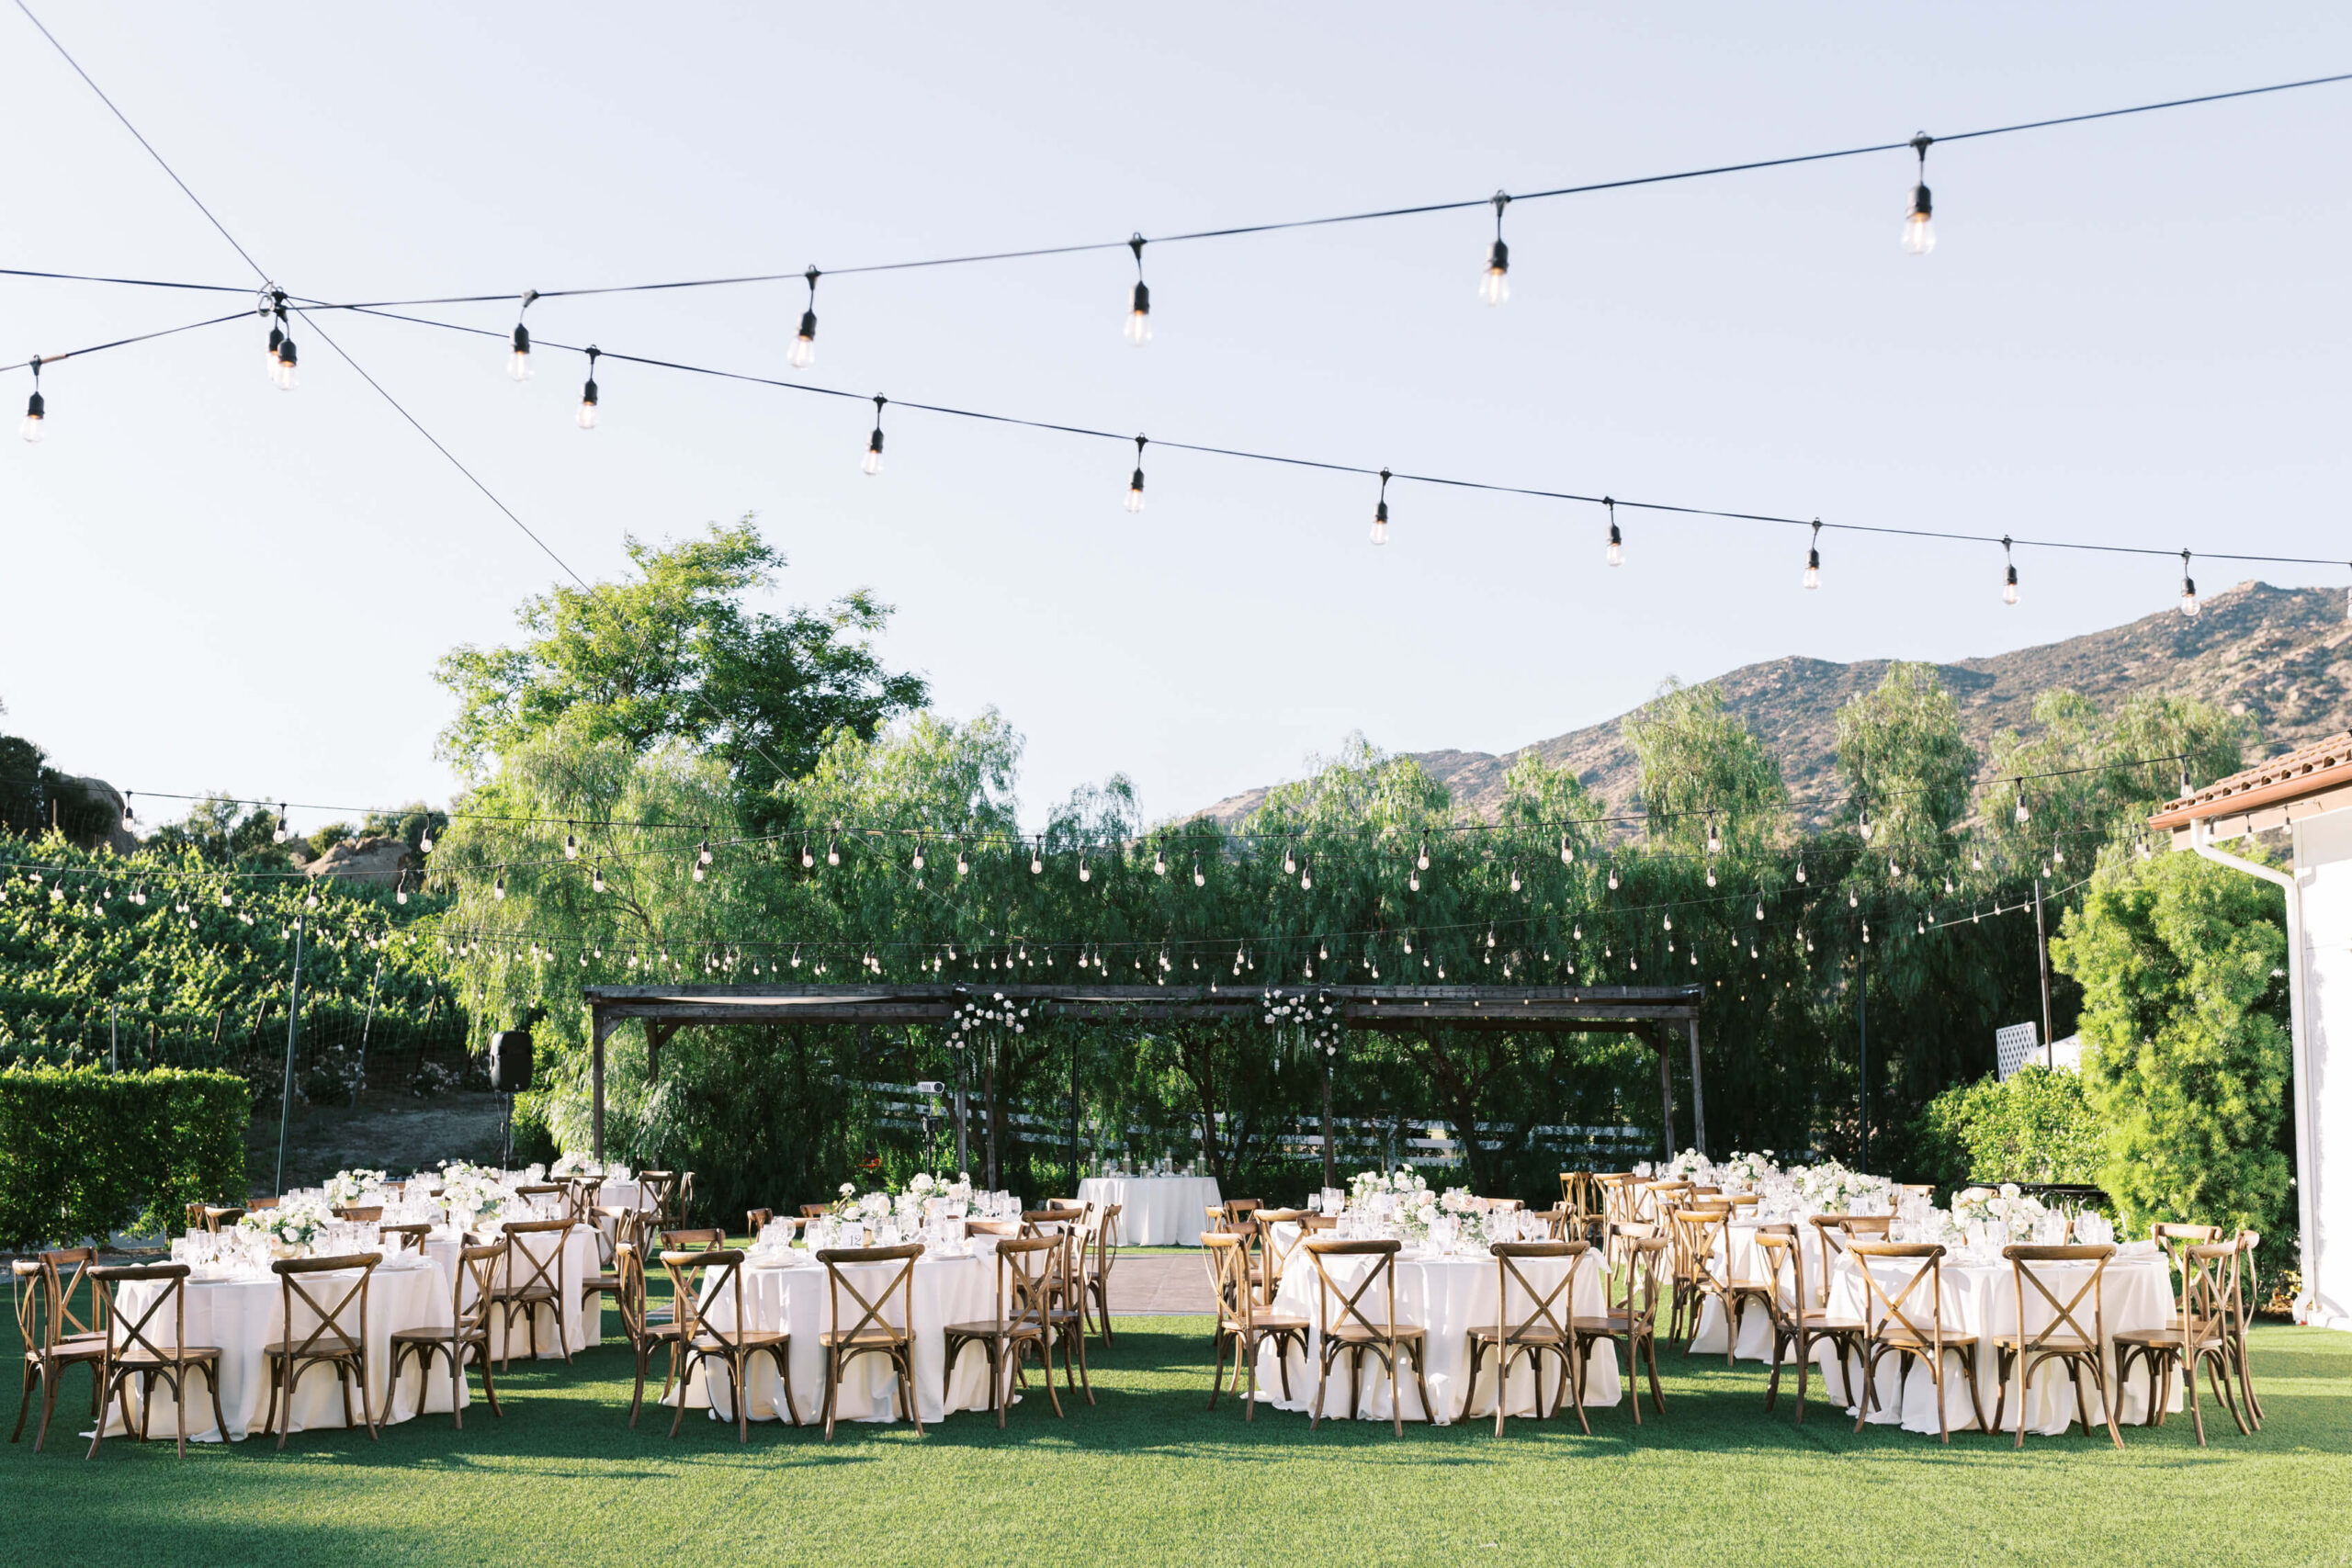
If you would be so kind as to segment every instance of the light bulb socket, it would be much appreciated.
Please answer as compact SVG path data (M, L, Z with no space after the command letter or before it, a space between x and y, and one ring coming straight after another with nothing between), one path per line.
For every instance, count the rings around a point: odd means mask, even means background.
M884 442L884 432L877 426L871 432L868 452L878 456L883 451Z
M26 418L39 420L45 417L45 400L42 393L36 389L30 395L28 404Z
M812 342L817 333L817 316L813 309L804 310L797 335L803 342Z
M592 378L585 382L581 401L585 405L594 407L598 401L598 389L596 381Z
M1922 183L1916 186L1913 195L1911 215L1916 218L1928 219L1932 217L1932 202L1929 188Z
M519 322L514 332L512 343L513 352L519 355L528 355L531 348L530 337L526 326Z
M1131 309L1133 315L1148 315L1150 310L1150 297L1148 285L1139 279L1134 286Z
M1137 468L1133 471L1130 488L1132 492L1140 493L1145 490L1145 476L1142 468Z
M1498 237L1493 242L1490 252L1488 269L1491 273L1503 274L1509 271L1509 246Z

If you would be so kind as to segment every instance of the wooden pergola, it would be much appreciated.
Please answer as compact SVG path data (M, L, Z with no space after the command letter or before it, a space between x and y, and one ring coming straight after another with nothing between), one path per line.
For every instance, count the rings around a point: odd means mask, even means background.
M1201 986L1101 986L1005 983L841 986L591 987L582 992L592 1014L592 1131L594 1157L605 1157L605 1042L626 1021L643 1021L650 1078L658 1077L661 1048L678 1029L692 1025L946 1024L971 999L1049 1004L1055 1021L1148 1024L1186 1021L1256 1022L1264 1016L1267 990L1326 999L1348 1030L1408 1032L1433 1028L1552 1032L1619 1032L1643 1038L1658 1056L1666 1139L1671 1144L1674 1105L1668 1053L1678 1035L1687 1042L1690 1061L1695 1147L1706 1150L1697 1019L1704 990L1698 985L1659 987L1292 985L1278 987Z

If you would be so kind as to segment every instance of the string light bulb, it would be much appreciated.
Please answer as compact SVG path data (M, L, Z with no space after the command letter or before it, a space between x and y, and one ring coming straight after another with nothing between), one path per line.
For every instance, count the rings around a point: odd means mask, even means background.
M298 386L298 355L295 343L289 333L279 334L271 376L273 383L282 391L290 391Z
M580 402L575 414L575 423L582 430L591 430L596 427L598 417L598 388L595 377L595 363L602 351L592 344L585 351L588 362L588 371Z
M2005 554L2005 581L2003 591L2003 601L2006 604L2014 605L2019 602L2018 581L2017 570L2011 558L2011 538L2005 535L2001 540Z
M2014 818L2017 825L2023 826L2030 820L2031 814L2027 802L2023 777L2014 780L2016 797Z
M529 290L523 296L518 311L518 320L513 333L507 368L510 378L516 382L527 381L532 376L530 335L522 315L538 296L537 290Z
M1125 501L1125 510L1130 513L1140 513L1145 508L1145 475L1143 466L1143 456L1148 438L1140 433L1135 439L1136 450L1136 462L1131 477L1130 486Z
M277 812L273 832L273 841L282 843L287 841L289 836L289 829L287 819L288 808L286 803L281 803Z
M700 840L697 849L697 863L705 866L713 863L713 852L707 837Z
M1136 262L1138 276L1131 295L1131 307L1125 323L1124 335L1128 344L1140 348L1151 341L1149 288L1142 277L1142 256L1146 241L1139 231L1133 234L1128 243Z
M869 477L876 476L881 471L884 434L881 425L882 413L887 402L884 397L877 394L873 400L876 406L876 424L871 434L868 446L861 466L863 472Z
M577 859L580 852L576 833L568 827L563 847L565 859L571 862Z
M493 899L503 900L506 896L505 880L502 872L496 875L493 883L492 891Z
M2200 613L2200 604L2190 571L2191 553L2185 549L2180 552L2183 564L2183 572L2179 608L2184 616L2194 618Z
M839 867L841 861L837 838L829 840L827 864L831 867Z
M1489 307L1498 307L1508 301L1510 295L1508 246L1500 235L1504 210L1512 198L1498 189L1491 199L1496 217L1496 234L1479 286L1479 299Z
M1205 878L1197 858L1193 872L1193 880L1195 886L1200 887L1204 886Z
M1817 590L1820 585L1820 558L1818 548L1818 540L1822 525L1816 518L1812 525L1812 541L1803 578L1803 587L1807 590Z
M1612 568L1621 567L1623 559L1622 535L1614 515L1614 498L1605 496L1602 501L1608 515L1608 528L1606 556L1607 565Z
M271 287L257 305L257 313L271 321L271 328L265 351L265 373L275 385L277 377L278 352L286 335L287 320L285 307L286 294Z
M1033 875L1041 874L1043 869L1042 859L1042 838L1037 846L1034 848L1030 866L1030 870Z
M821 275L816 265L810 265L805 274L808 289L808 304L802 314L797 333L787 355L787 363L792 369L807 369L814 364L816 355L814 344L817 329L817 317L814 308L814 299L818 281Z
M29 363L33 377L33 387L19 431L22 439L28 443L40 444L45 433L45 400L40 388L40 375L42 361L40 355L34 355Z
M1380 490L1374 520L1370 531L1370 541L1375 546L1385 545L1387 541L1389 515L1385 493L1386 485L1392 476L1390 471L1385 468L1379 472Z
M1903 229L1902 246L1907 254L1923 256L1930 253L1935 245L1930 193L1924 177L1925 156L1933 139L1921 130L1909 142L1917 155L1918 178L1912 194L1911 206Z
M1723 848L1723 842L1718 824L1711 813L1708 821L1706 846L1707 853L1712 856L1721 854Z

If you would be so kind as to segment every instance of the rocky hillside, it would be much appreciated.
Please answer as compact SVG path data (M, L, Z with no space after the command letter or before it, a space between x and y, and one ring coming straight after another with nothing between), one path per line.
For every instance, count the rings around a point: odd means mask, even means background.
M2002 728L2030 730L2032 700L2048 687L2071 688L2104 706L2119 705L2131 693L2154 689L2212 701L2255 720L2261 755L2352 728L2352 631L2344 593L2335 589L2285 590L2251 581L2212 595L2193 621L2168 608L2121 626L2006 654L1936 666L1960 706L1965 733L1981 752ZM1801 814L1835 792L1836 712L1841 703L1877 685L1890 661L1834 662L1791 656L1731 671L1716 680L1726 699L1776 756ZM1527 750L1568 769L1614 806L1630 805L1637 791L1637 768L1616 718L1499 755L1450 750L1413 754L1463 805L1491 816L1510 766ZM1263 801L1262 786L1220 801L1204 814L1236 822Z

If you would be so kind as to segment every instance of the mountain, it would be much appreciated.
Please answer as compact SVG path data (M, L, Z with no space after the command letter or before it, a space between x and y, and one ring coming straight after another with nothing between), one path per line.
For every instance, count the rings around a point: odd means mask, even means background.
M2111 710L2135 692L2154 690L2209 700L2255 720L2258 756L2352 728L2352 626L2344 594L2334 589L2286 590L2250 581L2213 594L2193 620L2170 608L2120 626L2013 652L1934 666L1960 709L1964 735L1982 755L2000 728L2031 732L2031 703L2046 688L2068 688ZM1878 685L1892 660L1841 663L1793 656L1742 667L1716 678L1726 701L1778 760L1799 816L1813 818L1836 790L1836 711L1844 702ZM1629 807L1638 793L1638 770L1620 717L1500 754L1448 750L1410 754L1452 791L1455 803L1489 818L1496 813L1510 766L1528 750L1567 769L1615 807ZM1200 814L1234 823L1263 803L1262 785L1218 802Z

